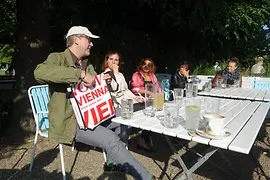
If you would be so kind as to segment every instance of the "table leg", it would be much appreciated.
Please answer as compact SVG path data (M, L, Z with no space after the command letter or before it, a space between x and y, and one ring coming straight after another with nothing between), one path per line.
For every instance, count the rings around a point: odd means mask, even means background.
M178 161L183 169L183 172L179 175L177 175L174 179L182 180L186 179L191 180L193 180L192 175L192 173L196 170L205 162L219 149L211 146L205 151L204 156L197 153L197 154L199 157L198 161L189 169L188 169L178 152L173 145L169 137L167 136L165 136L166 139L171 149L174 153L177 158Z

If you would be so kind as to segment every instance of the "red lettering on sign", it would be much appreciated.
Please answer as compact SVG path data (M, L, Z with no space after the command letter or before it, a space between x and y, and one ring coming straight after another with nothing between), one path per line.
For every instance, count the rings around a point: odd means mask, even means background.
M108 92L108 88L106 84L104 87L104 93L107 93Z
M109 99L108 101L111 113L111 115L115 114L115 112L113 111L115 111L113 107L113 103L112 99Z
M98 122L95 110L96 109L92 108L90 109L93 119L94 125L98 124Z
M96 90L95 91L91 91L91 94L94 99L99 97L99 96Z
M88 126L89 118L88 110L84 112L84 121L86 126Z
M74 93L75 97L77 94L77 93L76 89L80 92L82 93L87 91L89 89L83 85L82 82L79 82L76 86Z
M100 96L105 94L102 88L102 86L99 90L98 88L97 91L99 95Z
M99 85L101 85L101 76L100 74L98 78L98 75L96 75L95 78L96 83Z
M103 109L101 108L103 107L108 103L105 102L100 103L102 104L97 105L97 109L100 119L103 119L104 120L110 116L110 113L104 116L104 113L108 111L108 108L107 107Z
M93 98L92 98L90 93L86 93L88 94L85 94L85 96L87 100L87 102L89 102L93 100Z

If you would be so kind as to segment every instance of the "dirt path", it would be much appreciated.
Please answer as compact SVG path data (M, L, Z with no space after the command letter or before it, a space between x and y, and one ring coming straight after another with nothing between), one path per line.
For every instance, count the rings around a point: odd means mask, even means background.
M194 180L201 179L227 180L236 179L250 180L248 179L260 180L269 179L270 173L270 147L269 140L270 126L265 126L260 133L256 142L249 155L246 155L225 150L220 150L215 154L202 166L193 174ZM29 142L16 147L12 146L2 149L0 156L0 179L6 179L10 180L15 179L29 180L46 179L62 179L59 151L56 147L56 144L48 141L44 138L40 138L38 144L34 165L32 172L28 171L33 142ZM64 146L64 157L66 170L68 179L94 180L97 179L101 180L105 179L110 180L128 180L133 179L131 176L122 174L103 174L102 165L104 161L102 152L97 149L90 149L90 147L78 144L77 150L71 151L71 146ZM177 161L171 152L163 137L155 134L154 138L156 145L157 153L147 154L135 148L135 139L131 140L129 146L130 150L136 159L144 165L148 170L161 179L172 179L181 169ZM183 156L184 161L190 163L195 160L194 154L190 152L186 153L184 147L180 151ZM199 151L203 151L205 146L194 143L189 143L189 148ZM185 143L183 140L181 143Z

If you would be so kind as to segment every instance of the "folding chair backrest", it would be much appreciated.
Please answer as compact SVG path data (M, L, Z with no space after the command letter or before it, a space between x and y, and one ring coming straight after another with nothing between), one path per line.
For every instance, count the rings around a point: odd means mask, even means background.
M171 74L163 73L158 73L156 74L155 74L157 79L159 83L163 83L161 82L165 79L170 79L171 78Z
M35 121L37 129L37 130L41 136L48 137L49 120L48 119L48 104L50 97L49 99L48 89L48 85L40 85L38 86L33 86L29 88L28 93L29 98Z
M254 88L256 89L260 89L269 90L270 88L270 82L255 81L254 84Z
M165 96L165 101L169 101L170 100L172 95L172 91L170 89L170 80L168 79L163 79L161 83L161 88L163 89Z

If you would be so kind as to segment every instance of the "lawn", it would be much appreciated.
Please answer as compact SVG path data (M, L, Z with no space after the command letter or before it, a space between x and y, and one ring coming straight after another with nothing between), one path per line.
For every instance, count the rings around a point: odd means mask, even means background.
M4 76L5 74L5 70L0 70L0 76Z

